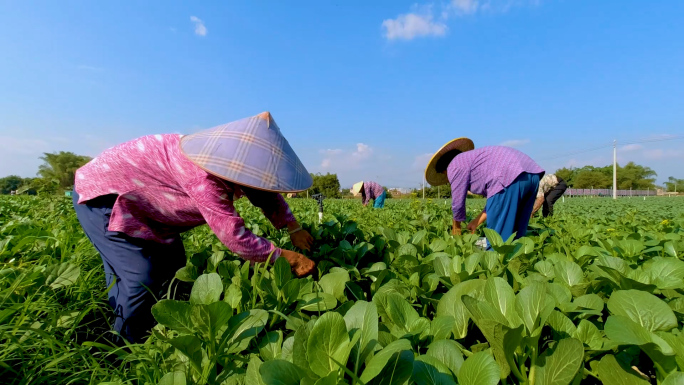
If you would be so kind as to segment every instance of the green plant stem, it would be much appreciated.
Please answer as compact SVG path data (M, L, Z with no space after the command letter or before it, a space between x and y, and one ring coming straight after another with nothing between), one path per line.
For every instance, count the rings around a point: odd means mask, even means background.
M528 376L529 382L528 380L529 385L535 385L536 367L537 351L537 347L533 347L530 362L530 367L529 378Z

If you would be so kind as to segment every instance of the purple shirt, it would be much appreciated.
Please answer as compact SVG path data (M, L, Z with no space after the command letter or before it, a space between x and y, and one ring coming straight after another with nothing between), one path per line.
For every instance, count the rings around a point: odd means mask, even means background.
M370 202L371 199L376 199L384 192L384 188L379 184L375 182L371 181L364 181L362 201L363 204L366 205Z
M453 219L461 222L466 220L465 202L468 191L489 198L512 184L519 175L525 172L533 174L543 173L544 170L525 154L513 148L501 146L488 146L461 153L452 160L447 169L447 174L452 190L452 201Z

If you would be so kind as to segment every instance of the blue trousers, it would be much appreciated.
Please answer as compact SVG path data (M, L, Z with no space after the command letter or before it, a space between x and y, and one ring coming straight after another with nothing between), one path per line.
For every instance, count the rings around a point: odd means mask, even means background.
M523 173L510 185L487 200L485 210L487 214L487 228L497 231L505 242L514 232L516 239L526 235L527 229L539 186L540 178L543 174L535 174Z
M373 207L376 208L383 208L384 206L386 195L386 191L382 191L384 192L374 200L374 203Z
M186 255L180 236L172 244L163 244L131 237L124 233L108 231L109 221L116 195L102 196L78 205L79 196L74 190L73 195L74 207L79 221L85 233L100 254L104 265L107 287L109 287L109 302L115 313L114 329L124 338L133 343L143 341L147 333L154 325L155 321L151 314L151 307L165 290L176 271L186 265Z

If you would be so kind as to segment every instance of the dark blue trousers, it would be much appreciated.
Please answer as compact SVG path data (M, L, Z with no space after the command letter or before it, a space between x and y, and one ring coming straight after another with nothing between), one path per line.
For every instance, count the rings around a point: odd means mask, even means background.
M539 186L540 178L543 174L535 174L523 173L510 185L503 190L489 198L486 203L487 223L487 227L498 232L505 242L513 233L516 233L515 239L525 236L530 219Z
M81 204L77 204L79 196L74 190L73 195L74 207L79 221L85 233L100 254L104 265L107 287L109 287L109 302L115 313L114 329L124 338L131 342L142 342L146 337L147 332L154 326L155 322L151 314L151 307L161 296L178 269L186 266L186 255L180 236L172 244L163 244L132 237L122 233L109 231L108 227L113 205L117 196L113 195L99 197Z

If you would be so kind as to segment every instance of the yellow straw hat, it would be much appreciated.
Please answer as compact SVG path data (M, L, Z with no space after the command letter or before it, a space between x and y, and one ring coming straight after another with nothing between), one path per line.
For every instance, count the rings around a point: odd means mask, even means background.
M353 195L354 196L358 196L362 188L364 182L362 181L360 181L352 186L351 192Z
M425 174L425 178L428 183L433 186L437 186L447 184L448 180L447 176L441 173L437 173L436 168L437 163L444 154L452 150L459 150L462 152L469 151L474 149L474 144L472 140L468 138L462 137L450 141L440 148L433 156L426 167Z

